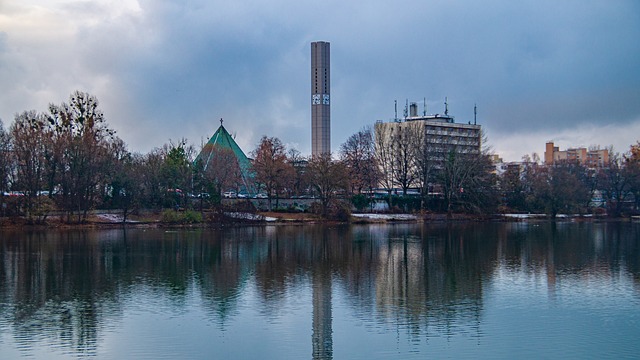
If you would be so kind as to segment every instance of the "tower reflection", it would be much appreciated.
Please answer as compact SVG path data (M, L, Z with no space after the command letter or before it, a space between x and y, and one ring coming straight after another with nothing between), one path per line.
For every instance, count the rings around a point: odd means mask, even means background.
M312 275L313 304L312 335L313 359L333 359L332 319L332 286L331 273L325 268L315 269Z

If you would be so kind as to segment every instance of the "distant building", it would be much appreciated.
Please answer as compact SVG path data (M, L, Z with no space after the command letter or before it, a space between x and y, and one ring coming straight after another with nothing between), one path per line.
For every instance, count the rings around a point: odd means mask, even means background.
M329 153L331 152L330 131L330 46L329 42L319 41L311 43L311 110L312 114L311 118L312 126L312 156Z
M251 167L251 163L250 161L231 135L222 124L223 120L220 118L220 126L203 147L199 154L196 157L195 162L202 161L203 170L206 171L212 162L211 161L216 154L215 149L226 149L231 150L235 157L241 172L242 190L250 194L254 194L253 185L254 176Z
M429 147L429 151L433 154L434 159L444 159L446 154L451 151L458 153L480 154L482 145L482 136L481 125L459 123L455 123L453 116L448 115L448 111L445 110L445 114L425 115L417 115L417 105L412 102L408 116L401 120L397 119L389 122L378 121L375 125L377 129L376 133L392 137L394 133L399 133L403 127L415 127L419 132L425 145Z
M496 174L501 174L506 167L504 162L502 158L497 154L489 154L489 159L494 167L496 169L492 172Z
M588 167L594 168L601 167L605 167L609 165L609 155L607 149L598 149L590 150L584 147L578 148L571 148L562 151L552 142L547 142L545 148L544 159L545 165L551 165L562 162L577 162Z
M394 172L415 174L421 171L418 164L428 162L435 172L444 167L445 161L450 153L477 155L481 153L482 143L482 135L481 126L470 123L455 123L453 116L448 116L448 110L445 114L425 115L417 115L417 105L411 103L410 112L406 111L404 119L395 119L388 122L377 121L375 125L376 149L379 159L389 159L380 161L381 171L389 176L395 177ZM415 176L407 185L412 189L423 185L418 184L420 176ZM428 193L440 193L436 184L429 184ZM412 165L415 169L405 169L407 163ZM413 158L408 161L407 157Z
M505 173L509 172L513 173L522 174L527 165L527 163L519 161L509 162L504 162L500 159L501 160L493 163L495 167L495 174L502 177Z

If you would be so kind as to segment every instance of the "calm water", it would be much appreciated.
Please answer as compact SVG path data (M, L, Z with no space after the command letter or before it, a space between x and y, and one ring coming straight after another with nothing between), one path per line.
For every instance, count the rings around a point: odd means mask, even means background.
M41 359L97 357L103 359L287 359L562 358L637 358L640 354L640 224L546 224L502 223L428 226L406 224L332 227L316 226L274 226L191 231L139 230L16 232L0 232L0 359L28 357Z

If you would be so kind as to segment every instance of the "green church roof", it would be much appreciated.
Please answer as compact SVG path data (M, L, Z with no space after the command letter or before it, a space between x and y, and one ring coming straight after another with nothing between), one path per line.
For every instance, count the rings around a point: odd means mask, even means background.
M214 147L218 147L232 150L240 168L242 175L242 180L247 191L251 194L250 185L252 182L253 174L251 170L251 165L250 161L228 131L223 127L221 118L221 124L219 127L202 149L195 160L197 162L203 160L204 170L206 170L212 157L215 152L213 151Z

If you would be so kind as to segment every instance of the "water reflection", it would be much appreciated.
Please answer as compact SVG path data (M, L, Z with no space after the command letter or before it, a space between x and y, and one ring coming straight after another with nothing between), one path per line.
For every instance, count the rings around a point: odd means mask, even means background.
M168 312L179 312L193 306L188 300L196 295L209 320L222 330L247 311L241 300L254 290L262 315L270 317L284 311L290 294L310 292L311 350L313 359L331 359L334 355L334 306L337 301L344 302L355 319L385 327L390 324L417 341L425 337L449 337L462 334L479 341L486 334L482 328L485 304L485 288L504 275L522 274L544 280L550 298L566 282L630 277L637 296L640 291L639 229L631 224L519 224L409 225L247 227L218 230L167 231L161 229L92 231L2 232L0 243L0 334L9 334L21 354L28 355L41 345L76 355L96 355L106 333L125 318L125 313L140 296L166 299L170 305ZM343 297L335 298L338 290Z
M313 359L333 359L332 318L332 284L331 273L325 269L319 267L312 271L312 299L313 314L312 325L313 331L312 335Z

